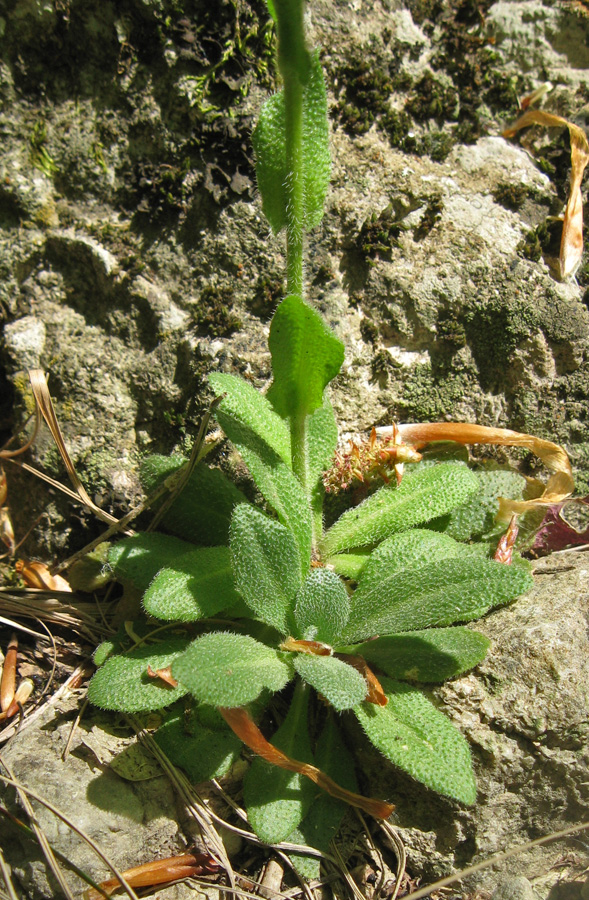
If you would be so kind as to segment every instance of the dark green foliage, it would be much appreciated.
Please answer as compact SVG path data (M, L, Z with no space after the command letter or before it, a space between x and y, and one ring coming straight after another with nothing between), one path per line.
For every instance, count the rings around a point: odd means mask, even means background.
M350 600L341 579L328 569L319 568L311 571L298 594L294 611L294 618L299 637L306 640L315 640L333 645L346 626L350 611Z
M291 614L295 595L301 584L301 562L296 543L291 531L252 507L243 506L235 510L231 532L231 552L236 586L256 616L285 635L291 631Z
M175 765L181 766L186 772L192 782L206 781L226 774L241 752L242 743L228 727L219 715L216 727L210 727L211 716L206 716L201 713L201 707L196 709L172 713L157 731L154 737L157 743Z
M285 839L300 823L310 808L317 790L313 783L300 774L277 768L257 758L244 778L244 799L250 820L258 836L268 843L275 843ZM299 687L284 721L273 737L272 743L280 750L299 761L313 764L314 760L308 730L308 692Z
M154 673L169 666L184 653L189 639L184 638L170 638L160 642L143 644L125 654L108 657L93 677L88 688L88 696L91 702L105 709L133 712L157 710L171 704L188 692L188 687L180 684L176 687L171 687L159 678L148 675L148 666Z
M435 628L384 637L355 646L354 651L391 677L402 681L440 682L469 670L484 659L490 643L486 637L467 628L458 626L449 628Z
M292 677L292 670L277 652L247 635L230 633L210 632L192 642L183 654L174 660L172 667L172 675L201 702L220 707L234 707L246 705L257 699L264 688L274 691L281 690Z
M309 229L319 224L323 215L324 200L328 189L331 169L327 120L327 104L322 70L317 53L313 55L309 73L303 87L303 158L302 165L305 188L304 195L304 225ZM267 100L262 109L252 137L257 161L256 171L264 212L274 232L279 233L288 223L289 195L288 191L289 177L286 142L286 125L284 92L280 92Z
M145 591L159 570L193 549L193 545L176 537L155 532L138 534L122 540L110 548L108 554L108 561L111 567L115 578L139 591Z
M399 487L384 486L357 507L343 514L325 535L322 546L323 552L329 555L349 549L378 543L397 531L403 531L434 518L462 503L479 488L475 478L468 468L458 463L442 463L432 468L421 468L407 474Z
M414 687L384 677L381 682L389 701L385 708L364 702L355 712L361 725L374 746L388 759L428 787L468 805L474 804L476 796L476 787L470 761L470 751L466 741L445 716L441 713Z
M203 618L211 617L222 610L228 610L236 606L240 601L240 596L235 592L231 560L229 550L225 545L220 547L202 548L189 551L160 570L145 593L143 602L145 610L149 615L168 621L191 622Z
M220 471L201 463L194 468L189 480L162 520L162 525L173 534L187 541L204 546L218 546L227 542L232 511L236 505L245 501L244 497L231 481ZM146 458L142 461L140 472L142 484L147 494L151 494L163 481L178 472L188 462L184 457L154 455Z
M266 504L263 511L249 504L221 473L200 464L163 519L162 526L174 534L141 533L110 548L107 558L117 580L143 595L143 610L168 626L140 616L95 651L99 668L89 687L90 700L112 710L149 711L175 704L156 736L160 745L195 781L227 773L241 746L224 721L247 721L231 709L246 707L265 730L271 714L265 710L273 693L283 691L270 712L282 722L270 741L292 760L317 765L343 787L356 791L353 765L335 723L335 714L355 716L369 739L385 758L431 789L470 805L477 792L467 742L415 686L415 682L439 682L467 671L484 659L489 640L462 625L513 599L532 584L521 559L509 566L488 558L499 497L520 497L525 484L520 476L483 467L474 474L465 455L439 446L397 482L383 484L325 529L323 518L324 482L337 446L338 430L326 390L343 363L343 345L296 286L276 310L269 330L273 381L266 396L232 374L212 373L216 420L243 459ZM304 41L303 0L274 0L267 4L280 36L278 60L285 88L265 103L254 136L262 204L274 231L288 227L289 284L298 283L303 232L320 222L330 175L326 99L318 53L311 56ZM443 123L461 116L458 128L476 128L476 107L463 81L483 77L472 40L457 37L458 14L452 14L438 56L462 45L466 58L446 59L445 68L462 86L428 72L416 86L394 64L375 67L368 58L358 61L357 79L348 78L338 105L345 127L358 134L377 121L408 149L410 116L426 123L414 140L414 149L444 159L456 138ZM326 851L346 808L298 772L271 766L256 756L245 778L243 794L251 825L264 842L302 842ZM424 240L442 215L442 201L435 197L390 207L362 225L356 255L365 263L390 253L410 211L424 210L413 239ZM478 309L460 332L451 308L437 320L438 339L451 352L462 346L470 329L481 370L491 357L483 342L497 330L502 343L491 363L518 339L492 307ZM199 325L210 334L226 334L236 327L229 291L215 286L202 291ZM153 456L144 462L142 478L149 493L167 479L172 490L185 460ZM377 671L388 700L386 707L368 701L367 663ZM388 102L393 80L410 94L403 113L392 113ZM319 863L303 855L293 860L307 877L319 877ZM180 23L184 43L200 45L200 33L188 19ZM279 299L277 284L258 283L267 307ZM267 755L253 720L247 724L250 746ZM363 338L376 345L378 334L365 319ZM316 267L316 284L331 276L329 267ZM177 700L189 692L193 704L180 711ZM445 417L448 405L441 396L433 399ZM528 311L518 328L530 325L534 316ZM461 0L459 15L471 16L465 0ZM422 384L431 395L432 373ZM377 375L387 374L382 357Z
M297 829L289 835L288 840L293 843L302 843L328 853L330 842L335 836L346 811L346 804L322 792L314 800L311 808ZM345 788L352 791L358 791L353 760L343 741L333 715L329 715L315 747L315 765ZM304 857L292 855L291 857L298 871L308 878L317 878L319 874L319 860L312 857Z

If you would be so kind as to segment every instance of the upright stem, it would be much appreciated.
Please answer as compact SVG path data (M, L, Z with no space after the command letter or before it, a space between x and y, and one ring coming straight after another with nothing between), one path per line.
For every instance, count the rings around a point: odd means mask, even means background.
M285 81L286 151L289 174L288 193L287 256L287 290L289 294L295 294L304 299L303 266L304 223L304 180L303 157L303 86L298 77L294 76Z
M310 58L305 42L304 29L304 0L276 0L275 4L278 15L278 62L284 84L286 157L288 170L287 251L287 293L304 297L303 270L304 218L304 169L303 146L303 88L309 72Z

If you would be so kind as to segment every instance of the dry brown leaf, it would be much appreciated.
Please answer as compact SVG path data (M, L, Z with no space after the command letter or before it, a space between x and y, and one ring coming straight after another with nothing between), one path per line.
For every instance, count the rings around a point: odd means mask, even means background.
M497 561L507 565L511 564L515 545L519 530L517 523L517 516L514 514L511 519L507 529L500 539L493 558Z
M15 633L13 634L9 642L2 670L2 675L0 683L0 708L4 713L8 710L14 700L16 684L16 671L18 648L18 641Z
M338 654L338 657L357 670L364 678L367 684L368 690L366 701L376 705L385 706L388 704L388 699L378 679L365 660L362 656L356 656L348 654Z
M38 410L48 426L59 451L76 493L86 506L105 522L116 523L117 519L98 507L89 497L76 472L66 447L52 402L44 372L39 369L29 371L29 377Z
M581 261L583 250L583 205L581 187L584 171L589 161L589 145L584 130L560 116L539 110L529 109L511 126L502 133L505 138L513 137L520 129L535 124L550 127L568 127L571 146L571 180L568 201L565 209L559 258L560 276L564 281L573 276Z
M363 797L340 786L321 770L310 764L300 762L288 756L268 742L246 710L239 708L219 708L219 711L235 734L251 749L263 759L275 766L304 775L329 794L378 818L387 819L394 809L394 805L383 801Z
M401 437L420 448L430 442L447 440L466 445L471 444L484 444L519 447L529 450L541 459L545 466L553 473L549 478L542 494L538 498L522 501L517 501L500 498L497 519L503 521L509 521L513 514L523 514L534 508L551 506L568 498L573 493L574 485L570 461L567 454L562 446L535 436L506 429L463 423L436 422L436 423L402 424L396 426ZM392 433L393 426L385 426L377 429L377 433L385 435Z
M200 853L194 854L186 853L176 856L154 861L127 870L121 874L131 887L148 887L202 874L213 874L219 871L219 866L209 854ZM122 888L120 881L115 877L101 883L99 887L108 892L115 891ZM96 889L91 889L85 893L89 900L93 900L102 896Z
M42 590L49 590L57 592L64 592L71 593L72 589L66 579L59 575L52 575L47 565L41 562L35 561L30 562L23 560L18 560L15 564L15 570L23 579L27 587Z

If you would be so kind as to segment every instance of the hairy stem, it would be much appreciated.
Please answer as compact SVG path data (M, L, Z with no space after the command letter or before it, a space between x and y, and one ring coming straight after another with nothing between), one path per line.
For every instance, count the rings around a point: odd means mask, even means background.
M288 171L287 250L287 283L288 293L304 297L303 271L304 225L304 171L303 148L303 88L309 74L310 58L305 42L303 18L304 7L303 0L277 0L275 5L278 16L278 64L284 82L286 155Z

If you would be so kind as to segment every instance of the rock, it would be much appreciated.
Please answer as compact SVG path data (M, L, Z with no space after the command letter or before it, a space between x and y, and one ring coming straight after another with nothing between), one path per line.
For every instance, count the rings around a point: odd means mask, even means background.
M372 794L396 802L395 817L407 846L409 871L420 870L424 884L538 838L586 821L589 790L589 559L585 552L550 556L536 563L534 589L508 607L494 612L472 626L493 641L486 659L475 670L436 689L431 695L471 742L478 785L477 804L470 810L461 809L374 761L379 773L372 786ZM581 831L578 836L531 848L468 877L463 883L473 890L494 891L501 880L527 878L533 884L536 898L546 899L557 884L578 878L589 860ZM559 863L567 858L567 848L573 861L562 872Z
M277 283L276 303L284 270L283 240L271 237L255 194L250 133L254 114L273 87L273 60L256 27L264 5L252 0L241 13L251 26L243 53L205 77L216 30L235 28L231 4L193 29L190 17L165 1L137 4L123 22L114 3L51 5L23 1L4 26L6 51L0 86L5 97L0 202L0 292L6 313L0 367L13 394L16 422L31 405L25 373L32 363L50 370L58 415L76 466L89 492L117 514L138 494L136 463L140 453L186 450L184 434L194 435L208 398L206 373L212 369L246 373L259 385L268 379L267 320L255 314L262 284ZM355 431L396 419L463 419L511 427L567 443L583 492L589 483L588 326L583 270L577 283L557 284L543 261L535 229L564 207L568 156L537 128L521 147L498 136L517 115L517 98L549 78L559 85L545 100L545 107L582 120L585 19L570 6L500 0L490 6L485 20L461 21L454 3L432 22L420 3L361 6L317 0L310 9L314 34L323 48L333 122L334 181L323 226L309 239L309 296L346 342L346 365L333 391L343 430ZM29 538L28 553L47 554L71 542L71 507L59 497ZM36 461L61 478L61 467L49 440L38 443ZM19 535L39 516L38 505L27 503L12 511ZM125 465L133 488L122 493L113 480ZM33 318L44 342L25 335ZM213 37L206 47L199 36L208 29ZM222 90L226 106L215 105Z
M521 875L514 877L509 877L500 881L492 896L492 900L536 900L536 896L529 880Z
M62 756L70 734L80 696L70 695L55 706L50 708L31 726L19 733L2 755L16 779L56 807L98 844L101 850L120 871L157 859L186 852L198 836L192 832L187 817L170 783L154 760L136 744L127 725L115 722L114 717L93 711L78 726L67 759ZM5 855L12 868L12 877L29 900L43 900L56 896L56 886L46 870L37 843L21 835L4 817L0 822L0 838ZM91 847L67 825L39 803L32 801L37 821L52 847L97 881L112 877L112 873ZM177 885L157 893L163 900L181 900L194 897L193 887ZM0 793L18 816L23 815L14 799L14 790L4 787ZM66 878L75 896L80 896L85 884L69 871ZM201 892L211 900L218 900L219 893L212 887Z

